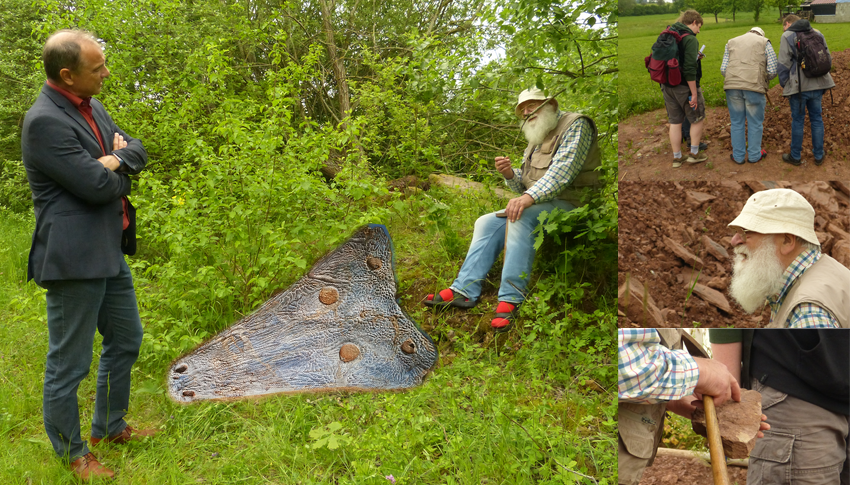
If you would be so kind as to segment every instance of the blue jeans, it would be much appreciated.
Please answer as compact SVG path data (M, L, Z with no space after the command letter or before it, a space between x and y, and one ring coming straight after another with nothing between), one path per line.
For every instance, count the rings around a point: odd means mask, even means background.
M792 130L790 156L798 161L802 156L802 147L806 112L807 109L811 126L812 149L815 159L820 160L824 158L824 126L822 116L822 100L823 90L816 90L796 94L789 97L792 117Z
M482 216L476 221L472 240L465 260L457 278L449 288L472 300L477 300L480 296L483 281L500 252L505 248L504 263L498 297L499 301L521 303L525 298L525 290L531 273L535 255L534 244L535 237L532 233L538 223L538 215L544 211L553 211L556 207L566 211L576 209L571 203L558 199L552 201L535 204L524 210L519 220L510 224L506 218L497 218L494 212ZM505 242L507 224L507 245Z
M751 162L757 162L761 157L761 144L763 132L763 123L765 114L766 96L760 93L744 90L726 90L726 95L731 124L731 140L734 161L742 163L746 154ZM744 132L745 119L748 126L746 136Z
M43 414L45 429L57 455L72 461L88 453L87 444L81 438L77 391L80 383L88 374L92 359L94 334L96 330L104 337L97 379L95 408L92 423L92 436L98 438L120 434L128 424L123 420L129 405L131 368L137 359L143 335L131 273L124 260L117 277L99 279L51 281L45 282L49 339L44 385Z

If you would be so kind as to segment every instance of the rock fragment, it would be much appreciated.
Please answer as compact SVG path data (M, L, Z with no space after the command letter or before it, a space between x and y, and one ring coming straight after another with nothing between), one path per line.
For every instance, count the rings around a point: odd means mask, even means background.
M687 265L692 267L697 270L701 269L704 265L703 261L680 244L668 237L664 237L664 242L667 248L671 251L678 257L684 261Z
M637 323L646 328L667 327L672 326L666 322L647 289L637 278L627 275L627 281L618 289L618 306L619 310L623 311L630 320Z
M761 395L756 391L742 390L742 398L740 402L731 401L721 406L716 408L724 452L727 457L734 459L747 457L753 448L760 425L762 416ZM694 431L702 436L707 436L705 415L703 410L698 409L693 412L692 426Z
M729 254L725 248L720 244L714 241L706 235L702 235L702 241L708 253L715 257L718 260L722 262L729 258Z
M705 301L710 304L727 313L732 313L731 307L728 301L722 293L705 285L698 283L694 285L693 292Z

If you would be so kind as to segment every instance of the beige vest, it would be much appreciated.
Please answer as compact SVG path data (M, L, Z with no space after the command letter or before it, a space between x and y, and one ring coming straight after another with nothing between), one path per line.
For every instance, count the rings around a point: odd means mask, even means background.
M741 36L730 39L727 43L729 55L724 84L724 90L743 90L757 92L763 94L767 92L769 85L765 52L768 39L755 33L749 32Z
M841 328L850 328L850 270L828 255L823 254L819 260L807 269L796 281L787 293L782 305L768 328L786 328L787 320L792 310L801 303L812 303L821 307L837 320Z
M649 404L640 404L620 402L618 406L618 484L623 485L637 485L645 468L653 463L657 449L663 434L663 425L667 403ZM656 329L660 336L662 345L668 348L676 350L683 348L682 330L673 329L660 329Z
M576 113L563 113L555 129L550 132L540 145L539 149L534 151L535 145L530 145L526 148L521 169L522 182L526 190L532 187L547 171L555 154L563 141L563 135L571 124L581 118L585 118L590 124L592 128L592 139L590 148L581 170L570 186L565 188L557 197L571 203L577 207L581 206L581 198L584 193L601 187L599 180L599 172L595 170L601 163L601 156L597 141L597 129L593 120L586 116Z

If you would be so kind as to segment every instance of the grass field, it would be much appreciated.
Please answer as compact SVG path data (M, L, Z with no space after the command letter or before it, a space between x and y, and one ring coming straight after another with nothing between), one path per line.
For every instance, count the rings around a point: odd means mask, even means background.
M675 22L676 17L669 15L653 15L655 16L619 17L619 58L620 62L619 101L619 111L622 119L651 110L663 108L663 101L658 84L650 80L644 64L644 59L650 52L651 47L664 27ZM718 17L719 23L715 23L714 16L704 16L705 23L697 37L701 45L705 44L706 57L702 60L703 76L700 83L708 106L725 106L725 96L720 68L727 40L745 33L752 26L760 26L772 43L775 51L779 52L779 41L782 31L775 9L762 13L758 23L754 22L752 12L737 13L735 23L724 14ZM835 51L850 48L850 24L815 24L816 28L824 33L829 49ZM778 82L775 78L771 83L771 88Z
M279 396L228 403L173 404L164 394L165 374L173 355L150 356L158 351L146 339L141 352L148 355L134 367L129 423L135 426L160 428L159 436L125 446L99 446L94 451L105 464L118 472L117 484L389 484L547 484L596 483L569 470L595 476L600 484L614 484L616 457L616 405L613 388L613 370L604 372L610 379L594 389L583 385L585 376L613 367L611 352L585 354L582 362L577 352L541 354L525 344L534 338L522 326L507 339L482 339L482 333L455 324L460 319L467 322L489 321L485 308L459 315L450 311L438 317L432 334L440 349L440 364L423 386L404 392ZM27 257L33 223L32 216L16 214L0 207L0 399L0 483L51 484L77 483L54 455L42 425L42 384L48 335L43 290L25 280ZM417 323L431 317L413 296L447 278L458 268L438 250L423 251L421 236L410 224L428 200L442 199L450 208L457 226L471 229L476 213L493 205L493 200L469 199L431 189L430 194L406 201L409 212L386 221L399 256L399 278L404 296L401 304ZM614 315L575 324L557 345L602 348L596 337L581 344L582 332L602 328L611 338L605 349L613 349ZM83 439L89 435L100 339L97 335L92 370L79 389ZM152 294L143 274L135 274L144 325L160 317L161 304Z

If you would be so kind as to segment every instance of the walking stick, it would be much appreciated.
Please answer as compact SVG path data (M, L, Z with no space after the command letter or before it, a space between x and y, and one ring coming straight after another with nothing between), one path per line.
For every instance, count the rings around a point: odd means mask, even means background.
M725 456L720 435L719 424L713 398L712 396L704 395L703 401L706 419L706 424L710 453L713 481L715 485L729 485Z

